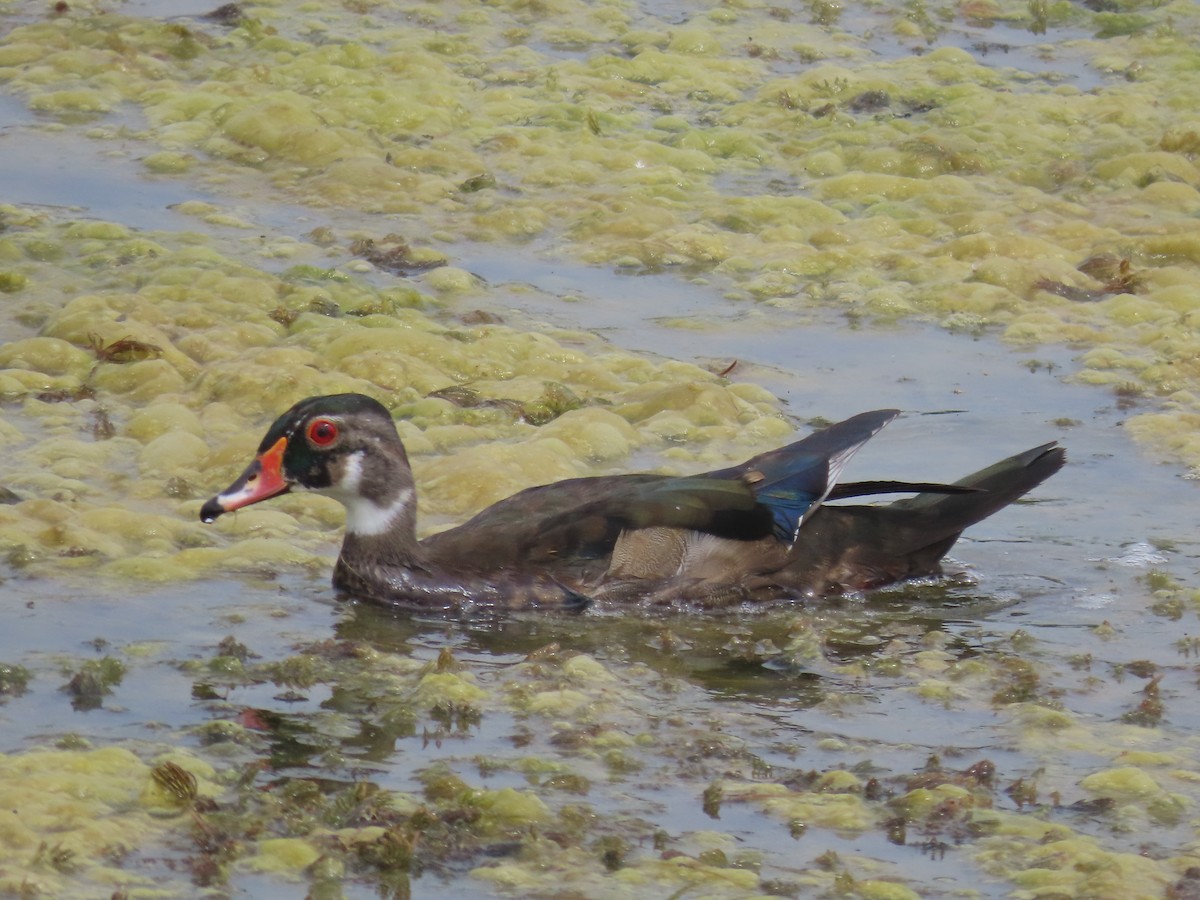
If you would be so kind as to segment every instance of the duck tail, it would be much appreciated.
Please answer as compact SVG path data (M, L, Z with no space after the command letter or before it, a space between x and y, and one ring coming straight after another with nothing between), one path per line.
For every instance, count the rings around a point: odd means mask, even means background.
M892 509L909 510L933 517L948 527L961 531L1018 499L1061 469L1066 460L1066 450L1051 442L1009 457L959 480L954 485L968 490L962 493L927 492L890 504Z
M938 571L938 562L950 549L965 529L985 519L1023 496L1062 468L1066 460L1066 451L1052 442L1009 457L959 480L955 486L971 489L965 493L924 492L877 509L890 524L890 537L904 546L892 546L898 558L907 558L909 574Z

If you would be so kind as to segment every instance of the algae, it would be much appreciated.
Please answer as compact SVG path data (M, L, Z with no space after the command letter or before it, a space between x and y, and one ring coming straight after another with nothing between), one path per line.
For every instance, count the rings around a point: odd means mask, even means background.
M63 17L16 27L4 42L0 74L35 107L62 115L102 112L117 102L136 102L149 120L143 136L164 148L147 164L167 173L191 169L172 161L199 147L220 168L252 166L301 202L389 213L447 240L495 241L550 235L589 261L643 267L700 266L730 280L732 296L849 306L873 317L920 316L943 322L970 311L978 328L1000 330L1021 343L1088 340L1107 347L1154 347L1177 364L1189 356L1153 327L1181 313L1162 275L1194 292L1196 252L1187 242L1198 176L1186 140L1196 124L1173 113L1196 106L1185 78L1194 16L1181 9L1039 15L1019 3L1004 3L970 20L1088 29L1097 39L1047 49L1051 62L1044 77L1028 77L948 41L950 24L915 26L936 47L920 56L873 58L862 21L817 15L816 25L761 8L721 11L674 28L627 8L563 4L568 31L501 4L462 19L452 41L443 33L444 15L421 16L399 29L378 8L368 15L376 30L365 40L349 13L325 9L292 34L282 9L269 7L235 21L188 26L123 17ZM1099 308L1048 299L1038 288L1050 260L1076 264L1102 253L1118 254L1144 270L1136 313L1128 302ZM476 290L469 273L451 267L431 272L429 283L444 294ZM1149 394L1165 396L1194 383L1174 366L1171 379L1145 372L1136 381ZM904 34L918 21L907 11L880 8L871 26ZM1062 72L1096 72L1099 91L1082 91L1054 78L1056 59ZM980 294L969 285L1003 264L1011 272L994 294ZM31 260L57 258L61 245L47 239L26 247ZM799 48L816 42L839 61L811 65ZM1195 407L1186 400L1167 413L1178 432ZM1130 232L1121 225L1151 215L1155 233ZM752 26L755 53L729 37ZM727 174L769 189L731 191ZM1172 442L1170 452L1195 465L1189 445ZM445 254L413 244L412 249L442 263ZM771 193L771 183L795 185L786 197ZM1139 58L1159 61L1124 78ZM123 76L101 75L119 58ZM37 67L26 64L34 47L44 55ZM830 223L838 225L838 244L826 241ZM565 56L541 48L579 47ZM820 113L832 100L838 115Z

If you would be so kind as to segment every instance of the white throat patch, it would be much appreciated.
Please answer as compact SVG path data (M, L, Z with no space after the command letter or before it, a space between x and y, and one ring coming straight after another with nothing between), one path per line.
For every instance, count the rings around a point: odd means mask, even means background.
M346 457L343 474L340 482L320 492L341 502L347 510L346 533L362 536L374 536L386 533L409 506L413 498L413 489L406 488L398 493L385 505L380 505L372 499L362 495L359 491L362 481L363 451L358 451Z
M374 501L356 494L352 497L340 498L347 509L346 527L347 533L363 536L373 536L383 534L390 530L393 524L407 509L413 497L413 490L406 488L398 493L386 506L379 506Z

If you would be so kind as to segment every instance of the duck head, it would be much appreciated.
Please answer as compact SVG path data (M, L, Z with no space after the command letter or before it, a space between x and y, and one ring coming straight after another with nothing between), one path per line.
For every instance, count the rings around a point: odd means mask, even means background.
M204 503L199 518L208 524L224 514L298 488L316 491L338 500L347 508L347 535L376 536L415 522L415 490L409 463L389 411L378 402L362 394L341 394L303 399L274 421L260 445L254 460L228 488Z

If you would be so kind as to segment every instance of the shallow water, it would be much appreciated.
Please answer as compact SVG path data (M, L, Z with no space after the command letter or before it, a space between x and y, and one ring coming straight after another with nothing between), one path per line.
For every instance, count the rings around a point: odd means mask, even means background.
M689 896L678 880L620 881L597 864L601 839L627 840L626 873L655 858L658 831L670 850L698 859L716 843L733 867L712 866L696 895L748 896L752 889L720 881L719 872L757 870L759 894L831 890L832 871L893 880L925 896L1013 896L1017 881L983 868L972 854L978 836L947 811L946 822L914 816L906 843L889 841L884 830L792 821L754 799L726 800L715 815L700 798L713 783L802 784L806 772L848 771L877 777L897 797L934 754L957 771L986 757L999 772L991 804L1067 826L1113 852L1167 860L1162 869L1182 879L1194 853L1189 819L1146 818L1132 799L1114 813L1069 806L1091 796L1079 780L1120 763L1121 750L1157 751L1170 759L1146 766L1191 809L1196 802L1195 673L1180 640L1193 631L1200 548L1194 529L1197 483L1133 445L1121 425L1154 402L1072 382L1076 351L1058 346L1013 347L987 328L972 336L913 322L868 321L825 308L797 309L726 298L729 284L711 273L584 267L543 238L517 246L460 240L450 245L454 264L484 279L487 305L516 327L582 329L633 352L689 361L769 389L796 421L896 405L905 413L855 459L848 478L954 478L1017 450L1057 438L1069 448L1071 464L1028 499L971 530L951 554L959 577L820 604L808 611L782 610L713 619L686 615L649 619L612 613L463 622L407 617L333 601L325 572L282 571L271 578L212 577L160 586L10 567L0 588L8 628L0 630L0 660L28 668L31 687L0 704L1 751L13 755L75 735L97 746L130 745L147 759L180 747L225 769L264 767L253 783L264 798L289 782L366 783L436 803L423 778L441 762L479 790L532 790L560 817L540 830L563 831L567 806L587 806L582 884L555 881L565 865L524 828L497 829L459 851L432 851L411 882L412 896ZM36 116L7 95L0 110L6 201L164 232L196 231L221 251L269 271L283 271L293 260L263 257L260 234L299 239L319 224L343 231L375 227L373 218L348 209L312 210L273 190L253 170L219 178L148 176L137 161L153 147L110 130L143 125L126 110L105 119L102 140ZM380 653L402 696L419 691L407 660L435 667L446 650L486 697L450 711L425 703L395 711L393 694L340 669L298 689L261 674L246 678L213 663L229 635L265 664L312 654L311 646L333 638ZM225 890L256 897L295 896L300 881L353 898L379 895L375 871L323 872L319 866L261 875L239 860L228 868ZM179 896L200 895L202 880L187 868L197 853L182 822L122 858L121 867ZM964 670L972 661L1029 660L1041 679L1036 701L1008 703L921 654L937 651ZM62 688L84 662L108 655L122 659L126 674L92 709ZM1120 722L1139 702L1149 679L1126 671L1140 659L1156 663L1166 716L1142 728ZM1037 74L1064 70L1086 90L1108 77L1029 49L1002 57ZM552 873L542 882L492 882L469 872L496 860ZM218 204L250 227L206 224L171 208L198 197ZM523 767L530 760L556 763L587 779L583 788L549 786L546 773ZM583 704L531 712L522 699L534 691L581 694ZM1041 809L1027 810L1002 789L1023 777L1041 782ZM174 17L200 11L193 4L128 4L128 13ZM942 703L920 692L922 672L962 687ZM783 651L802 626L820 635L821 654ZM28 410L12 405L5 419L28 437L41 427ZM565 670L575 653L592 657L613 680ZM214 740L201 726L230 721L246 726L238 741ZM995 25L985 39L1031 47L1018 29ZM631 453L628 468L659 466L659 447ZM941 39L957 47L985 38L966 26ZM1028 716L1062 710L1065 725L1028 725ZM1131 895L1150 896L1160 881L1129 877ZM480 301L439 300L447 320ZM1175 610L1161 604L1173 590L1184 598ZM392 276L369 271L362 278L384 285ZM887 646L903 664L889 675ZM346 264L346 255L331 251L325 265ZM872 37L877 54L897 45ZM80 880L80 896L103 893ZM320 548L331 562L335 535ZM865 35L871 24L842 23Z

